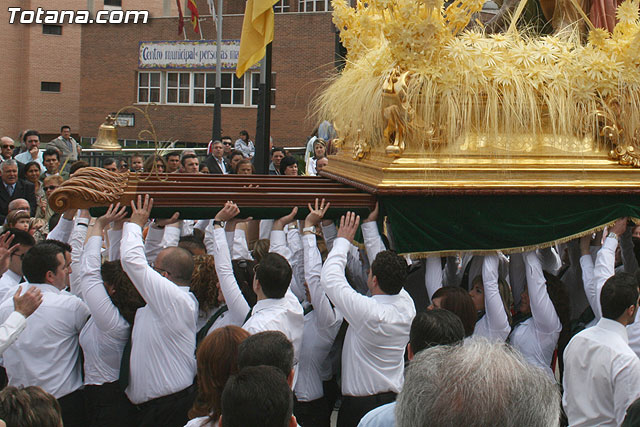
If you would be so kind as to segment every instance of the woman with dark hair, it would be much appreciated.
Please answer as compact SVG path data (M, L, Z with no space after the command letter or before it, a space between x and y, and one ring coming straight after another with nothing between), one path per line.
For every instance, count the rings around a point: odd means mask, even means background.
M286 156L281 160L280 167L280 174L290 176L298 176L298 169L297 160L292 156Z
M37 386L30 386L23 388L18 388L13 386L9 386L0 391L0 420L4 421L3 425L10 427L18 426L21 427L61 427L63 424L60 405L55 397Z
M81 272L83 279L80 284L79 293L89 308L91 316L80 333L79 341L84 353L84 381L91 426L129 425L128 410L129 403L119 384L120 368L124 349L130 335L130 331L137 309L144 305L144 301L122 268L119 261L101 263L102 236L104 229L109 223L123 219L127 211L118 205L111 205L105 215L97 219L93 228L89 230L81 261Z
M189 412L190 422L184 427L212 427L216 426L221 413L221 395L228 378L238 372L237 362L238 348L241 342L251 335L248 332L237 326L226 326L215 330L202 341L196 355L197 365L198 394L193 406Z
M499 279L499 261L497 255L487 255L482 261L482 275L478 275L472 282L472 289L468 292L474 313L471 318L466 303L463 310L459 303L455 310L450 309L462 319L467 333L470 329L469 327L472 317L475 324L472 330L474 335L504 341L509 336L511 317L510 313L513 300L510 287L505 281ZM425 280L427 288L433 302L439 294L439 290L451 287L442 288L443 273L440 257L426 259Z
M525 268L527 287L521 295L521 300L508 341L521 352L527 361L543 369L548 374L553 377L551 366L553 354L562 332L563 339L568 333L570 311L568 292L563 282L556 277L543 271L538 255L534 250L523 254Z
M245 158L253 158L255 154L255 148L254 144L251 140L247 131L243 130L239 132L239 138L235 142L234 149L241 152Z
M45 197L45 193L40 181L39 178L42 172L40 164L35 161L33 161L26 164L23 169L21 178L26 180L34 185L35 189L34 191L38 202Z
M477 318L476 311L471 297L467 291L459 287L446 286L439 289L434 293L431 300L432 302L428 309L440 308L447 310L455 314L459 317L463 324L465 332L465 337L469 337L473 334Z
M242 152L237 150L233 150L230 155L229 158L229 164L231 168L231 172L229 173L237 174L236 169L238 162L239 162L244 159L244 156Z

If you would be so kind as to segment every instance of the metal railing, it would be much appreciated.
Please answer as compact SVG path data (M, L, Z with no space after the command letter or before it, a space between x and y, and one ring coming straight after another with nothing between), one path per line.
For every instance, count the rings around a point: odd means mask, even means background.
M86 161L92 166L101 167L104 159L107 158L113 158L117 161L123 158L130 162L130 157L136 154L141 154L146 158L155 152L155 148L124 148L118 151L111 151L88 148L83 150L78 159ZM207 147L182 147L163 150L166 152L177 152L181 153L186 150L193 151L200 157L205 158ZM305 147L285 147L285 150L289 151L293 156L303 157L306 149Z

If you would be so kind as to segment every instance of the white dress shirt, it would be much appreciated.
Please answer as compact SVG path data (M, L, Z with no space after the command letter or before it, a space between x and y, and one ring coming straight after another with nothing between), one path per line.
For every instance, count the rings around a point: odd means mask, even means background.
M283 332L292 343L294 347L295 357L298 361L302 340L303 324L303 310L294 294L288 289L284 297L279 299L269 298L258 301L253 308L251 317L245 322L246 317L251 309L241 292L233 273L228 245L224 229L208 226L205 238L206 250L213 255L216 260L215 266L218 278L233 324L240 324L243 328L252 334L269 330L275 330ZM284 239L284 231L273 231L270 252L274 252L274 236L276 247L286 246Z
M137 224L125 223L123 230L123 235L121 243L121 262L124 270L140 293L147 305L137 310L132 335L132 345L130 363L130 380L126 393L132 403L138 404L183 390L192 385L196 371L195 349L196 325L198 314L198 302L188 287L179 286L164 277L149 266L145 257L142 239L142 230Z
M349 323L345 339L342 356L342 394L352 396L367 396L391 391L397 393L401 390L403 382L404 357L405 347L409 340L410 325L416 313L414 304L408 293L403 288L398 295L377 295L369 297L360 294L351 288L345 277L345 268L347 256L351 243L343 238L337 238L322 270L321 285L327 295Z
M526 278L532 317L521 323L514 328L510 337L510 343L523 354L524 358L530 363L543 369L550 377L554 378L551 364L553 355L562 326L546 288L546 281L544 277L540 261L534 250L523 255L526 272Z
M43 299L41 305L30 317L25 329L15 342L3 353L4 363L9 379L9 386L39 386L56 398L60 398L74 392L82 386L81 369L79 355L78 337L90 314L86 305L77 297L65 291L61 291L49 284L33 284L33 286L41 290ZM7 299L0 306L0 322L4 322L14 310L13 300Z
M499 261L497 255L489 255L484 257L482 270L483 288L483 293L485 305L485 313L483 317L477 321L473 334L475 336L480 336L500 341L505 341L511 330L505 308L499 290L498 278L499 276Z
M81 285L83 298L91 313L91 317L87 322L80 335L80 344L83 349L84 357L84 385L99 385L116 381L119 377L120 364L124 348L129 336L130 325L122 316L107 293L101 275L101 258L102 236L92 236L85 244L82 260L83 280Z
M47 237L47 240L57 240L66 243L70 242L69 241L75 224L74 220L67 220L63 215L59 220L56 226L50 232Z
M19 285L22 278L21 276L11 270L7 270L0 278L0 302L1 302L10 297L12 297L15 292L15 288ZM10 292L13 290L13 293Z
M0 355L14 342L26 326L26 318L20 313L15 311L9 315L5 322L0 325Z
M33 161L37 162L40 166L41 170L45 170L46 169L43 162L43 151L39 150L38 154L36 159L34 160L30 152L26 151L15 156L14 159L19 162L25 165Z
M583 273L583 280L586 294L590 305L595 315L595 320L587 326L591 326L601 319L602 315L602 311L600 303L600 294L606 280L615 274L615 254L618 244L618 240L611 237L607 237L599 251L597 252L595 266L590 255L583 255L580 259L580 263ZM627 325L628 345L640 358L640 309L633 324Z
M627 344L627 336L625 327L617 321L602 318L595 326L584 330L573 337L564 352L564 386L563 405L571 427L590 426L618 426L622 423L627 409L640 395L640 360Z
M294 391L298 401L309 402L324 397L323 384L323 363L327 358L332 347L333 343L342 323L342 316L336 308L332 307L320 284L322 265L322 259L316 243L316 238L315 234L303 235L304 259L304 276L309 289L313 310L304 316L304 330L302 340L302 346L298 368L298 376Z

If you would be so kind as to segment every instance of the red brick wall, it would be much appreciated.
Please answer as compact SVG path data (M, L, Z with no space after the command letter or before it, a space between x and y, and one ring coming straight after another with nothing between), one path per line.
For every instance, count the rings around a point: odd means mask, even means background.
M316 124L309 117L309 103L313 95L333 71L334 51L334 34L330 13L290 13L276 15L275 39L273 45L273 70L277 75L276 106L271 113L271 134L276 144L290 146L303 145ZM136 75L138 64L138 41L181 40L177 35L177 18L159 18L145 25L86 25L82 32L82 60L80 86L80 133L85 137L96 136L98 128L107 114L135 103L137 94ZM206 142L210 139L212 124L212 106L175 106L161 105L149 110L160 140L176 139L193 142ZM222 133L235 136L244 128L253 136L256 128L256 108L222 107ZM240 39L242 16L224 16L224 39ZM136 128L119 128L119 138L136 139L144 120L140 114L136 114ZM202 26L205 38L215 39L212 22L203 22ZM209 14L205 1L198 1L202 14ZM189 38L195 39L191 26L187 24Z

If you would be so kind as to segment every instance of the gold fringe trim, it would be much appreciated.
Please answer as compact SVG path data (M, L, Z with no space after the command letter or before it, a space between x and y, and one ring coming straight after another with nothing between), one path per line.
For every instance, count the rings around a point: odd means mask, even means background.
M440 257L453 256L463 253L468 253L476 255L490 255L499 252L506 254L527 252L536 249L542 249L551 247L557 244L565 243L578 238L601 231L608 227L612 226L615 222L614 220L582 232L558 239L538 244L525 246L504 248L491 250L481 249L483 250L458 250L438 251L416 252L411 252L401 253L401 255L408 255L412 259L420 259L438 256ZM636 224L640 224L640 218L629 217Z

